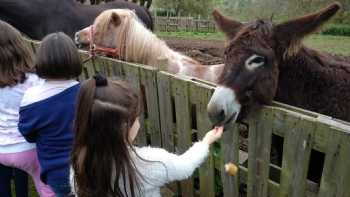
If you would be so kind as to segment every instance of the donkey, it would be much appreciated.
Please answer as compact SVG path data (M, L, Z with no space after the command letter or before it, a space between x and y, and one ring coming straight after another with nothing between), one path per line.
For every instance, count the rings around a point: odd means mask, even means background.
M189 57L184 55L169 48L167 44L150 31L145 28L143 24L140 23L137 17L132 11L124 9L113 9L102 12L95 20L94 24L76 33L75 40L77 44L90 44L95 52L102 52L125 61L149 65L158 66L162 70L166 70L171 73L195 77L214 82L216 81L224 66L223 64L217 65L202 65Z
M76 31L90 25L101 12L108 9L121 8L134 10L143 23L150 29L153 30L153 21L151 16L147 9L131 2L121 1L116 1L98 5L83 5L75 0L30 0L32 1L24 0L0 0L0 19L9 23L32 39L41 40L46 35L54 32L61 31L73 38Z
M313 111L350 122L350 58L336 56L314 50L303 45L302 41L304 37L316 31L340 9L341 5L336 2L317 12L276 25L267 20L258 20L244 24L224 16L217 11L213 12L214 19L221 31L225 33L228 39L228 44L224 56L225 70L219 78L217 87L208 105L208 113L214 125L223 124L245 117L253 107L271 103L273 99L288 104Z

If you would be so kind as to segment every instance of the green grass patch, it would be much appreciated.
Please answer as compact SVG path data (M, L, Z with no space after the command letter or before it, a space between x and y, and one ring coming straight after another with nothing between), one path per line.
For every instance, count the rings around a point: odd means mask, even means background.
M306 39L304 42L305 45L310 47L321 51L325 51L333 54L348 55L350 55L350 37L342 36L319 35L318 35L313 35Z
M224 40L225 38L224 34L220 32L209 33L205 32L190 32L180 31L178 32L156 32L157 35L161 37L172 37L189 38L201 39L210 40Z
M39 197L38 193L37 192L33 182L30 176L28 176L28 197ZM15 186L13 180L12 183L11 188L12 192L12 196L18 196L14 194L16 193L15 191Z
M29 197L39 197L39 196L36 190L33 182L30 176L28 181L29 185Z
M331 25L327 25L327 27L323 30L322 30L321 34L327 35L342 36L350 36L350 25L338 24L329 24Z

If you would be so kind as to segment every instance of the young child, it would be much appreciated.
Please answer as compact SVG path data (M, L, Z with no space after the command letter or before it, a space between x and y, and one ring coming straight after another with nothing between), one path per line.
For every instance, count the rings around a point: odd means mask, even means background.
M20 103L26 90L32 86L40 84L41 80L33 73L34 69L33 56L32 52L27 46L22 38L20 33L13 27L6 22L0 21L0 163L5 166L18 168L30 174L34 181L37 190L40 196L53 196L53 194L48 187L40 181L40 174L39 165L36 152L35 144L27 143L19 131L18 127ZM2 168L4 174L0 174L0 185L1 191L10 191L10 188L4 188L10 185L9 181L10 181L13 171L8 172L8 169ZM4 193L1 193L1 196L9 195L8 192ZM21 190L26 191L26 188L22 188ZM24 183L23 187L28 187Z
M28 89L24 96L21 104L19 126L20 131L28 142L35 142L37 146L37 152L41 168L41 180L52 188L57 197L68 196L70 192L69 175L69 158L73 142L72 121L73 123L76 96L80 85L75 79L79 76L82 71L82 66L76 46L70 38L63 33L53 33L44 38L37 52L36 59L36 73L44 80L43 84Z
M139 148L132 145L140 127L138 118L140 114L140 101L138 96L126 83L118 81L110 81L98 76L84 82L81 87L78 98L76 116L74 125L75 139L72 154L72 167L73 169L71 182L74 193L79 197L100 197L104 196L115 197L133 196L160 197L160 187L167 183L172 181L185 179L191 176L195 169L204 161L208 154L209 150L209 145L221 137L223 130L222 126L208 132L202 141L196 143L188 150L183 154L178 156L160 148L143 147Z

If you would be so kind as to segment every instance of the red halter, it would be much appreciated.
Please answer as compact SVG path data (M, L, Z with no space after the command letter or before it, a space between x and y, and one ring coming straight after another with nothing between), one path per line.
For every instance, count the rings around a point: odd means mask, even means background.
M102 54L110 56L114 58L119 59L120 57L119 49L117 48L112 48L100 46L96 44L92 43L94 42L93 35L94 31L93 29L93 25L91 25L90 32L90 47L89 52L90 50L90 55L94 57L97 54Z

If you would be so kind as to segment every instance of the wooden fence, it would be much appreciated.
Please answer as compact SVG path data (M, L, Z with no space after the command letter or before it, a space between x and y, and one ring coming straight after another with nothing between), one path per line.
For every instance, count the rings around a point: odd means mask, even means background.
M350 197L350 126L345 122L334 120L329 117L278 103L271 106L266 106L248 117L246 125L234 124L230 130L225 132L221 141L213 146L209 157L206 161L192 177L187 180L167 185L172 196L178 196L189 197L193 196L210 197L218 196L235 197L246 195L250 197L295 197L308 196L331 197ZM128 81L144 95L145 111L142 118L144 125L136 141L141 145L161 146L170 151L182 153L195 141L202 138L211 127L206 110L208 102L214 90L214 85L191 78L173 75L156 69L150 66L138 65L101 57L84 65L84 71L80 79L86 79L98 71L113 79L123 79ZM249 133L248 142L248 162L239 166L239 173L235 176L230 176L223 171L224 164L228 162L239 163L239 157L246 153L239 151L240 138L238 133L245 129ZM309 169L310 157L312 150L319 151L325 155L322 177L320 183L315 183L307 179L307 173ZM279 136L283 141L283 157L281 167L270 163L271 140L273 136ZM83 60L87 57L86 53L81 53ZM28 43L35 49L36 44Z
M216 28L215 23L211 20L193 19L195 18L189 17L160 17L156 16L155 18L154 16L154 22L156 31L177 32L177 31L196 32L216 32Z

